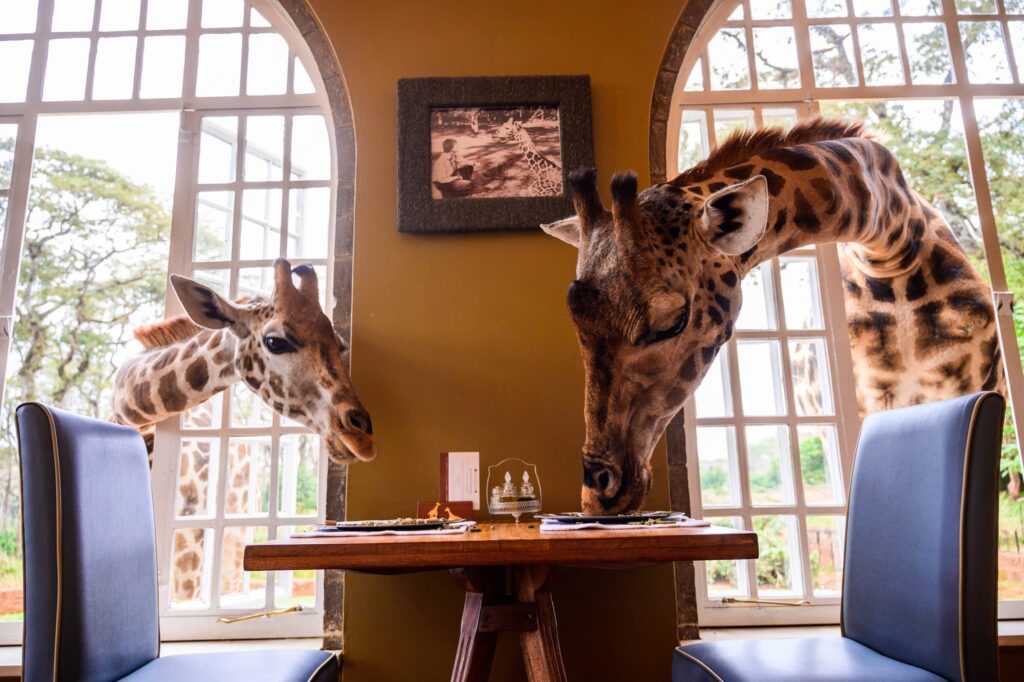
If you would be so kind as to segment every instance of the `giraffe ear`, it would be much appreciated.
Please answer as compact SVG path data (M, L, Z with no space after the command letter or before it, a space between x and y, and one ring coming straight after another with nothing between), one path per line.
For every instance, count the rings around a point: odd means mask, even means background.
M580 244L580 220L577 215L551 223L540 225L541 229L546 233L563 241L575 247L579 248Z
M228 327L236 323L244 313L244 309L228 301L206 286L186 277L172 274L170 278L172 286L189 317L193 322L202 327L210 329L220 329Z
M711 244L724 253L730 255L738 255L752 248L763 236L767 227L768 211L768 194L766 177L757 175L743 182L726 187L710 195L705 202L702 223L705 235Z

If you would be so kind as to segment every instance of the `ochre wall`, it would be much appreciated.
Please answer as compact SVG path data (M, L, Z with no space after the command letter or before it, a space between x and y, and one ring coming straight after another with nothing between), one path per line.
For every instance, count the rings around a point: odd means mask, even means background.
M583 435L581 362L563 298L574 271L575 250L539 232L429 236L401 235L396 230L396 80L401 77L589 74L592 84L595 155L604 188L613 170L635 169L647 182L650 103L655 76L683 0L646 0L642 3L584 0L492 2L474 1L312 0L312 5L339 57L351 97L357 144L352 368L354 382L373 419L381 453L375 462L350 467L349 518L388 517L413 513L416 501L434 499L438 488L438 453L447 450L480 450L483 466L512 455L538 463L546 510L578 509ZM565 663L571 680L662 680L668 677L675 630L671 567L666 566L624 571L572 570L555 592ZM446 573L398 576L348 575L346 592L345 681L448 680L457 640L462 592ZM514 636L503 634L492 680L524 679ZM664 509L668 503L664 446L655 452L655 491L647 506Z

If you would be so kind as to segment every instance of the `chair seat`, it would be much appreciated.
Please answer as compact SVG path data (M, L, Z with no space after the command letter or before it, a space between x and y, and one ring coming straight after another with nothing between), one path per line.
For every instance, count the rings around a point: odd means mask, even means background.
M844 637L825 638L730 640L697 643L677 648L673 654L672 682L878 682L944 682L944 678L925 670L890 659L855 641Z
M263 682L336 682L339 678L339 666L337 657L329 652L304 649L270 649L253 651L175 655L157 658L124 678L121 682L201 682L227 680L259 680Z

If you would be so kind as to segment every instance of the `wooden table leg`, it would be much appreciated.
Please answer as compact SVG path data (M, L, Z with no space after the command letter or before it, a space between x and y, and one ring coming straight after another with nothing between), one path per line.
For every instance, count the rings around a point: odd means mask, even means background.
M451 677L452 682L487 682L498 637L498 631L494 630L481 631L481 621L486 605L501 596L504 571L500 569L452 569L451 573L466 591L458 647Z
M551 591L553 584L563 571L560 567L538 566L520 566L515 569L518 602L535 603L537 615L537 629L520 632L520 642L528 679L532 682L566 682L567 678L561 654L556 617Z

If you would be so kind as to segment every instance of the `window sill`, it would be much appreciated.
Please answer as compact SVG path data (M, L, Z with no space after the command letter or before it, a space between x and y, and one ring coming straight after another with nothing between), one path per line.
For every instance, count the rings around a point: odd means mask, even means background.
M207 653L250 650L252 649L275 648L320 649L323 641L321 638L298 638L294 639L244 640L162 642L160 652L162 656L198 653ZM18 646L0 646L0 678L21 676L22 647Z
M831 626L800 626L766 627L708 628L701 628L701 641L707 641L737 639L771 639L840 636L839 625ZM998 623L999 647L1013 647L1024 646L1024 620L1003 620ZM680 643L685 644L694 640L687 640Z

